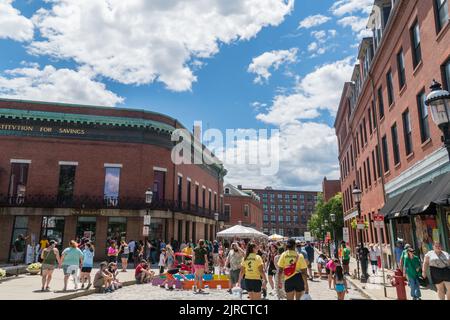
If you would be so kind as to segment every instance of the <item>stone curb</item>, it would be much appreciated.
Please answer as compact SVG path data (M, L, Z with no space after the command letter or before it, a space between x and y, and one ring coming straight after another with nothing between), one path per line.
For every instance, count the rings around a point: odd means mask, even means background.
M369 293L364 289L363 289L361 285L359 284L355 280L350 278L351 277L346 277L346 280L351 283L352 286L356 287L356 288L362 295L371 300L381 300Z
M69 294L63 296L47 299L44 300L69 300L84 296L90 295L95 293L95 289L88 289L90 290L86 290ZM132 285L136 284L136 281L135 280L132 280L128 281L122 282L123 287Z

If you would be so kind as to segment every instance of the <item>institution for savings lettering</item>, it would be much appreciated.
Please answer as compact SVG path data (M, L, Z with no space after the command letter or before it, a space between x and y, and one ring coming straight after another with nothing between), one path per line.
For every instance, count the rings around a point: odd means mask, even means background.
M54 128L50 127L46 127L40 126L38 127L22 125L0 124L0 130L21 131L32 132L36 132L36 131L40 132L49 133L56 132L59 134L86 135L86 131L84 129L64 128L58 128L54 130Z

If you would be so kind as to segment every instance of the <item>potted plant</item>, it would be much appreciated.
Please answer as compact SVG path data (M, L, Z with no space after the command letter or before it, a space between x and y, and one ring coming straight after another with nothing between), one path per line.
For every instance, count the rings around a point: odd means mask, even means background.
M36 275L40 273L41 267L41 263L33 263L28 266L26 270L32 275Z
M6 278L6 270L0 268L0 281L1 283L3 279Z

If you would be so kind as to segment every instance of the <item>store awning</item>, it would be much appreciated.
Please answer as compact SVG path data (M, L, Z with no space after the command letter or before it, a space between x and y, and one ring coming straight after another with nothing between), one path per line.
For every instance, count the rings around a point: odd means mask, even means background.
M385 205L381 210L381 213L385 215L385 219L393 219L411 215L415 215L427 212L428 210L431 215L435 212L433 209L436 204L441 205L448 205L450 198L450 172L437 177L433 180L422 184L412 189L406 191L388 200Z

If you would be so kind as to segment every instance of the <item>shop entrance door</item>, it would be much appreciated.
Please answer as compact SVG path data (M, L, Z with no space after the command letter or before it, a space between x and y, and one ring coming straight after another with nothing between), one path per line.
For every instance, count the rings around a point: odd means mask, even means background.
M91 242L95 243L96 229L96 217L79 217L77 223L76 231L76 235L77 239L88 238Z

